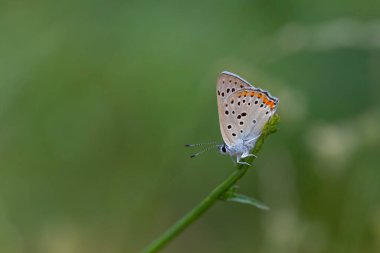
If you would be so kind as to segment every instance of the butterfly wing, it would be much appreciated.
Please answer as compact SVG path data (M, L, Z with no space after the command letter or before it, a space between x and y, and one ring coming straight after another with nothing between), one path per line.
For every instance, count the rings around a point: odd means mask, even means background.
M260 135L263 128L271 116L275 113L278 102L277 98L273 97L266 91L256 88L240 77L234 74L227 72L222 72L218 78L217 87L217 94L219 118L220 128L224 142L229 146L233 146L239 141L248 141Z
M218 77L216 90L217 94L217 98L219 119L221 133L224 141L229 146L233 145L236 141L238 137L237 133L232 134L231 129L233 124L236 124L236 119L235 121L237 111L236 104L234 100L233 101L226 99L231 97L231 94L234 94L238 91L244 89L253 88L247 81L240 77L230 72L224 71Z
M254 139L260 135L265 125L276 110L278 102L275 98L271 97L268 92L262 90L257 88L248 89L242 90L232 96L237 98L237 107L238 105L236 116L237 123L237 127L236 131L239 133L238 138L244 141L250 141Z

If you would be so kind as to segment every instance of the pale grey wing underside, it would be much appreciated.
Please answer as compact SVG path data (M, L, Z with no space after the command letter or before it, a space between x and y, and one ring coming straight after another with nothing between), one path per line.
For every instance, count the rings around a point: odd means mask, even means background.
M275 112L278 101L278 99L273 97L267 92L255 87L251 86L248 82L234 74L223 72L220 76L217 83L217 87L218 107L220 127L224 142L229 146L234 146L239 141L248 141L260 135L263 128L268 120Z
M248 82L236 75L228 72L222 72L218 77L216 90L217 94L217 98L219 119L220 128L223 139L226 144L230 146L233 145L238 137L237 132L235 137L227 131L227 126L233 124L234 120L234 115L235 117L238 109L233 107L238 105L234 104L230 104L226 102L226 99L239 90L253 88Z
M265 99L263 99L262 94L260 99L257 95L251 96L249 95L245 98L241 99L241 116L239 120L239 115L236 116L239 121L239 126L241 126L240 133L241 133L240 137L245 141L249 141L257 137L261 134L263 128L270 118L275 112L275 109L271 108L269 104L265 103ZM245 111L247 115L245 117ZM250 93L252 91L247 91Z

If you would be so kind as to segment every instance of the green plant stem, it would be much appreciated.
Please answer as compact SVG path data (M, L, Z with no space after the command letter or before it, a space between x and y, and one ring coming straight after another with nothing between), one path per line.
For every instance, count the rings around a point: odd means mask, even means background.
M241 166L233 172L227 179L220 184L207 196L196 206L189 212L179 220L163 234L155 240L142 251L142 253L149 253L158 252L162 248L188 226L196 220L205 212L217 201L221 198L223 194L233 186L248 170L248 166Z
M165 246L174 238L180 233L187 227L195 221L213 205L216 201L220 200L227 191L233 187L240 178L244 176L247 171L250 167L247 165L237 164L235 171L225 180L215 188L196 206L189 212L179 220L164 233L145 248L140 253L152 253L157 252ZM277 130L276 126L279 121L279 117L276 113L269 121L266 125L252 152L257 155L262 146L266 137L272 133L276 132ZM249 157L246 161L251 164L256 157Z

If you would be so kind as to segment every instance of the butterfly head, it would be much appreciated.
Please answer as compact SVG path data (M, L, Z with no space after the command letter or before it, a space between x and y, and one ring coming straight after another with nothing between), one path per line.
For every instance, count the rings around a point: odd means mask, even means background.
M227 154L228 152L228 151L227 147L225 143L224 143L220 145L219 144L218 148L221 154Z

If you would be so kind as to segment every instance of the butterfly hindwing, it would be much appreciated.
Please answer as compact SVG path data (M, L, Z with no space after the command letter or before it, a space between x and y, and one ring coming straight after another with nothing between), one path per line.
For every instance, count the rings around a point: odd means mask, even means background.
M275 113L276 107L274 100L272 100L259 89L247 89L239 92L236 95L238 99L238 104L240 113L237 114L236 118L238 121L237 125L240 127L239 130L240 136L238 137L245 141L249 141L259 136L264 126L271 116Z

